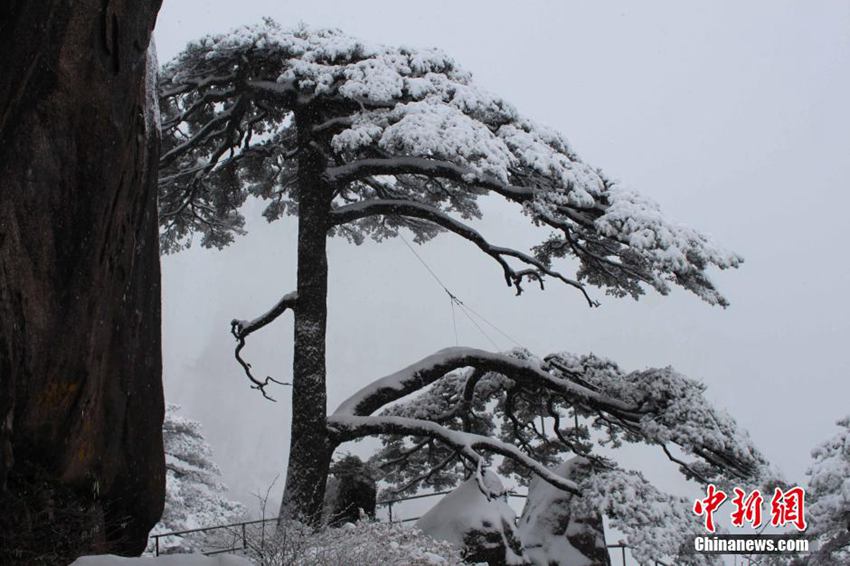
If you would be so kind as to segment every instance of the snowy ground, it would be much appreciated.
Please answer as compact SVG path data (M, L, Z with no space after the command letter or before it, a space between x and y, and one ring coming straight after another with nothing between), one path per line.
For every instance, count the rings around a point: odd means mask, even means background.
M253 566L251 562L245 558L229 555L221 555L213 557L209 557L198 554L181 554L169 556L131 558L107 555L82 557L73 562L70 566Z

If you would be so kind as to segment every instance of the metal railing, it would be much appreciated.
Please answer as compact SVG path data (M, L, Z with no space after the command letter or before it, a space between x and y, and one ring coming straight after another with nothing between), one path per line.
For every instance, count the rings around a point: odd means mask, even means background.
M161 556L161 547L160 540L169 537L185 538L185 535L201 533L208 534L223 531L231 536L232 543L228 546L204 551L203 554L209 556L229 552L243 551L248 549L248 527L260 525L262 529L261 540L265 539L265 524L280 521L278 517L220 525L154 534L149 537L153 542L151 552L156 556Z
M153 542L150 552L157 556L161 554L161 539L168 537L178 537L183 538L187 535L202 533L207 534L223 531L230 535L230 544L201 552L208 556L230 552L243 552L249 550L249 540L254 540L249 537L251 527L259 526L261 530L260 535L261 545L265 538L265 524L270 523L278 523L282 517L274 517L214 526L155 534L149 537ZM381 500L376 502L376 507L386 507L388 515L387 521L391 523L407 523L419 520L418 516L399 519L394 516L393 507L403 502L445 495L453 490L435 492ZM611 559L616 555L621 559L621 566L629 566L629 546L622 542L607 545ZM508 492L508 497L527 498L526 494L514 492ZM655 560L654 566L671 566L664 562Z
M376 507L387 507L388 513L388 522L406 523L418 520L419 516L395 520L393 516L393 505L399 503L412 500L421 499L449 494L453 490L447 490L435 492L382 500L376 502ZM526 494L511 491L507 493L508 497L522 498L523 499L527 498Z

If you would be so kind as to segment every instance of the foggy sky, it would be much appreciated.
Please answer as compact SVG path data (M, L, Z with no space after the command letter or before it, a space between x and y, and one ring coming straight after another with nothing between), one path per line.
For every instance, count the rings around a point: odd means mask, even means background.
M593 293L603 307L590 310L575 290L552 283L543 292L531 287L519 298L505 284L498 266L465 241L446 234L417 250L458 297L538 355L559 351L592 352L614 359L626 370L669 365L708 384L708 398L733 415L789 480L802 482L812 447L837 432L834 422L850 412L847 347L850 342L850 266L847 261L850 149L850 2L605 2L383 2L165 0L155 33L161 63L174 56L188 40L270 16L287 25L333 26L370 42L442 48L475 75L477 83L512 102L523 114L564 132L583 159L657 200L668 216L708 233L746 258L742 269L713 275L732 305L727 309L711 307L681 290L664 297L650 291L638 302ZM272 404L250 389L233 358L229 320L257 316L295 286L294 219L286 218L271 225L256 217L261 205L253 205L248 235L223 252L198 249L163 258L164 314L164 369L167 399L203 423L233 495L247 503L285 468L289 417L288 390L278 387ZM330 409L364 384L455 342L449 300L400 240L354 246L338 240L330 244L328 363ZM291 363L291 314L252 337L245 352L259 374L287 379ZM494 244L531 245L541 237L515 207L488 200L480 228ZM659 456L651 468L644 452L629 450L620 461L626 467L642 468L663 487L682 492L675 468ZM475 328L458 318L460 344L493 349ZM490 333L501 349L513 346L495 332Z

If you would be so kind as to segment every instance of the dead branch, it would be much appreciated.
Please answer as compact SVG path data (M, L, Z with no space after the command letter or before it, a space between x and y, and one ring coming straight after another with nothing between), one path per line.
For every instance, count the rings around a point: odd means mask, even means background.
M265 388L271 383L282 385L291 385L290 383L278 381L268 375L262 382L255 378L251 371L251 365L241 357L241 352L245 345L247 336L271 323L284 313L287 309L295 310L297 301L297 293L292 292L283 296L274 307L260 316L250 321L239 320L235 319L231 321L231 332L237 340L237 345L234 352L235 358L242 367L246 375L252 383L252 388L260 391L265 398L272 401L277 401L267 394Z

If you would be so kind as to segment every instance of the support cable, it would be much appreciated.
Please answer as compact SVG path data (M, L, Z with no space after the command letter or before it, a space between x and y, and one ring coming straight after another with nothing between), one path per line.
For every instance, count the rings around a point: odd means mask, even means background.
M459 345L456 318L456 307L475 327L496 350L501 350L493 339L482 327L475 319L476 318L493 329L510 342L521 348L525 347L521 343L482 315L467 305L455 294L451 291L435 272L414 248L402 234L397 234L405 245L428 272L434 280L443 290L448 296L451 304L452 312L452 322L456 345Z

